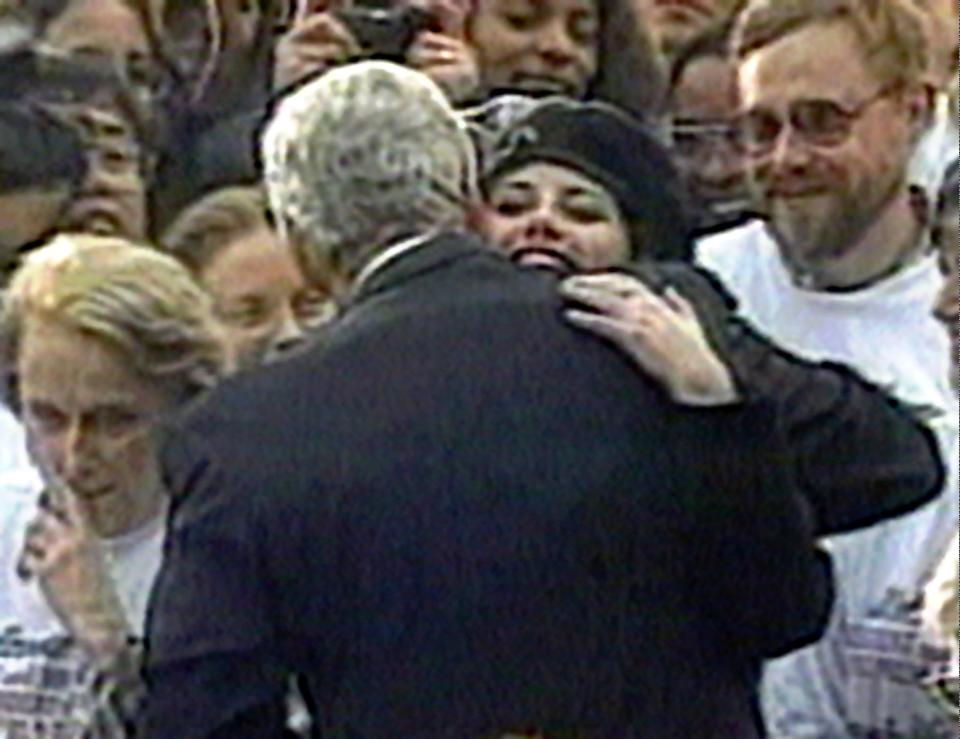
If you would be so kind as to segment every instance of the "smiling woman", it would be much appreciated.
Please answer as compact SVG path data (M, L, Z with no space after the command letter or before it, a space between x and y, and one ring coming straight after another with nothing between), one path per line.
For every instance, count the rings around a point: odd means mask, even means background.
M505 92L564 95L580 99L596 99L613 104L635 115L653 117L660 113L664 102L665 81L662 67L642 16L636 12L629 0L477 0L466 24L467 38L477 55L484 94L488 96Z
M119 720L101 687L131 675L131 640L143 634L147 598L160 564L167 498L160 478L158 459L163 419L213 385L226 368L224 350L208 299L179 264L153 250L116 239L64 235L30 255L11 283L0 322L0 358L9 404L19 414L26 430L31 460L41 472L46 491L15 495L4 488L0 508L0 715L0 725L15 730L41 722L57 735L119 736L100 732ZM45 692L59 697L55 702L39 700Z
M485 201L474 213L474 225L488 238L521 263L559 267L565 272L608 268L637 259L683 260L689 257L691 242L687 192L667 151L648 127L617 109L601 103L579 103L553 97L536 105L531 112L510 124L492 146L492 154L481 181Z

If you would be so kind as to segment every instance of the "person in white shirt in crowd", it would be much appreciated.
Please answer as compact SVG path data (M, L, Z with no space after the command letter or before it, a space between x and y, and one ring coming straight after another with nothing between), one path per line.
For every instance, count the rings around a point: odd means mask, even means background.
M0 476L22 472L27 475L30 468L25 446L25 440L23 430L14 415L4 408L0 407Z
M943 718L915 677L940 659L920 648L920 604L923 587L947 549L957 523L957 404L947 379L948 339L929 310L943 281L929 246L926 194L909 184L908 165L929 118L925 22L910 0L864 3L851 0L760 0L747 7L735 33L742 134L750 179L765 219L701 242L698 261L715 273L740 302L742 313L781 345L810 359L842 361L915 408L938 432L951 479L943 495L920 511L869 529L828 540L837 566L838 598L831 628L818 644L771 663L766 670L764 698L768 728L774 737L956 737L956 724Z
M942 182L945 164L956 157L960 143L960 130L958 126L957 88L958 84L958 32L960 28L960 7L956 0L913 0L922 12L927 25L929 56L928 78L935 101L932 119L911 165L911 179L935 196Z
M954 720L960 720L960 705L957 700L960 689L960 600L957 583L960 576L960 541L955 531L955 537L924 593L924 619L930 641L935 644L948 645L950 658L943 663L940 670L928 676L927 682L935 697ZM960 391L960 212L960 160L954 160L949 168L939 195L933 238L938 250L944 282L935 306L935 315L943 324L951 338L951 381L955 391Z
M136 681L138 650L135 639L143 634L147 599L160 563L168 499L156 459L165 418L213 386L229 364L210 299L175 259L119 239L64 234L31 254L15 275L4 299L0 335L0 356L5 402L20 418L26 430L29 454L43 476L42 488L0 489L0 728L14 736L122 736L133 703L127 687Z

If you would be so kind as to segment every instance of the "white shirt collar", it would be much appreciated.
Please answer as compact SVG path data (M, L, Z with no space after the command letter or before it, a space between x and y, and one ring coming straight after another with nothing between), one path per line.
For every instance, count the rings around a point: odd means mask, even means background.
M405 254L421 246L434 237L435 233L429 233L406 239L388 247L368 261L354 280L351 290L354 295L358 292L363 285L370 280L374 273L379 271Z

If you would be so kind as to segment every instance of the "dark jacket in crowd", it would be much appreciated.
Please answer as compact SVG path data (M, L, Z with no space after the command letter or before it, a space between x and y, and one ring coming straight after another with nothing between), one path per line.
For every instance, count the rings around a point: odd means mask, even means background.
M783 349L736 315L736 303L711 273L684 263L645 264L632 270L644 282L660 293L670 285L693 303L711 343L732 370L742 395L770 403L776 408L780 427L795 460L798 485L813 507L816 532L821 536L852 532L910 512L938 497L944 490L946 473L936 435L912 410L845 365L833 362L805 360Z
M791 477L794 466L772 413L763 400L714 409L678 408L613 347L563 324L553 278L520 270L469 237L449 234L402 256L372 275L320 347L274 368L231 380L187 420L166 461L179 477L164 561L149 614L145 738L266 737L279 735L286 675L301 673L324 737L480 737L535 728L601 737L734 739L759 736L755 687L761 659L817 639L827 619L832 598L828 560L813 547L810 514Z

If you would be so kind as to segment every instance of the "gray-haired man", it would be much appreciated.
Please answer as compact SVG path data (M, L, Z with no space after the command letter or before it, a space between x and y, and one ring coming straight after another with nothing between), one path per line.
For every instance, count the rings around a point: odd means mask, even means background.
M433 82L414 72L386 64L366 63L330 72L287 99L265 136L265 164L272 205L308 273L335 272L346 308L321 345L304 355L228 384L187 421L170 465L187 470L151 611L146 738L277 736L286 674L301 673L321 730L352 737L478 737L537 732L581 737L758 737L755 687L761 659L817 637L830 606L829 573L816 549L769 410L725 397L707 408L678 408L653 382L641 381L613 348L563 325L553 278L521 270L462 230L475 185L474 156L466 134Z

